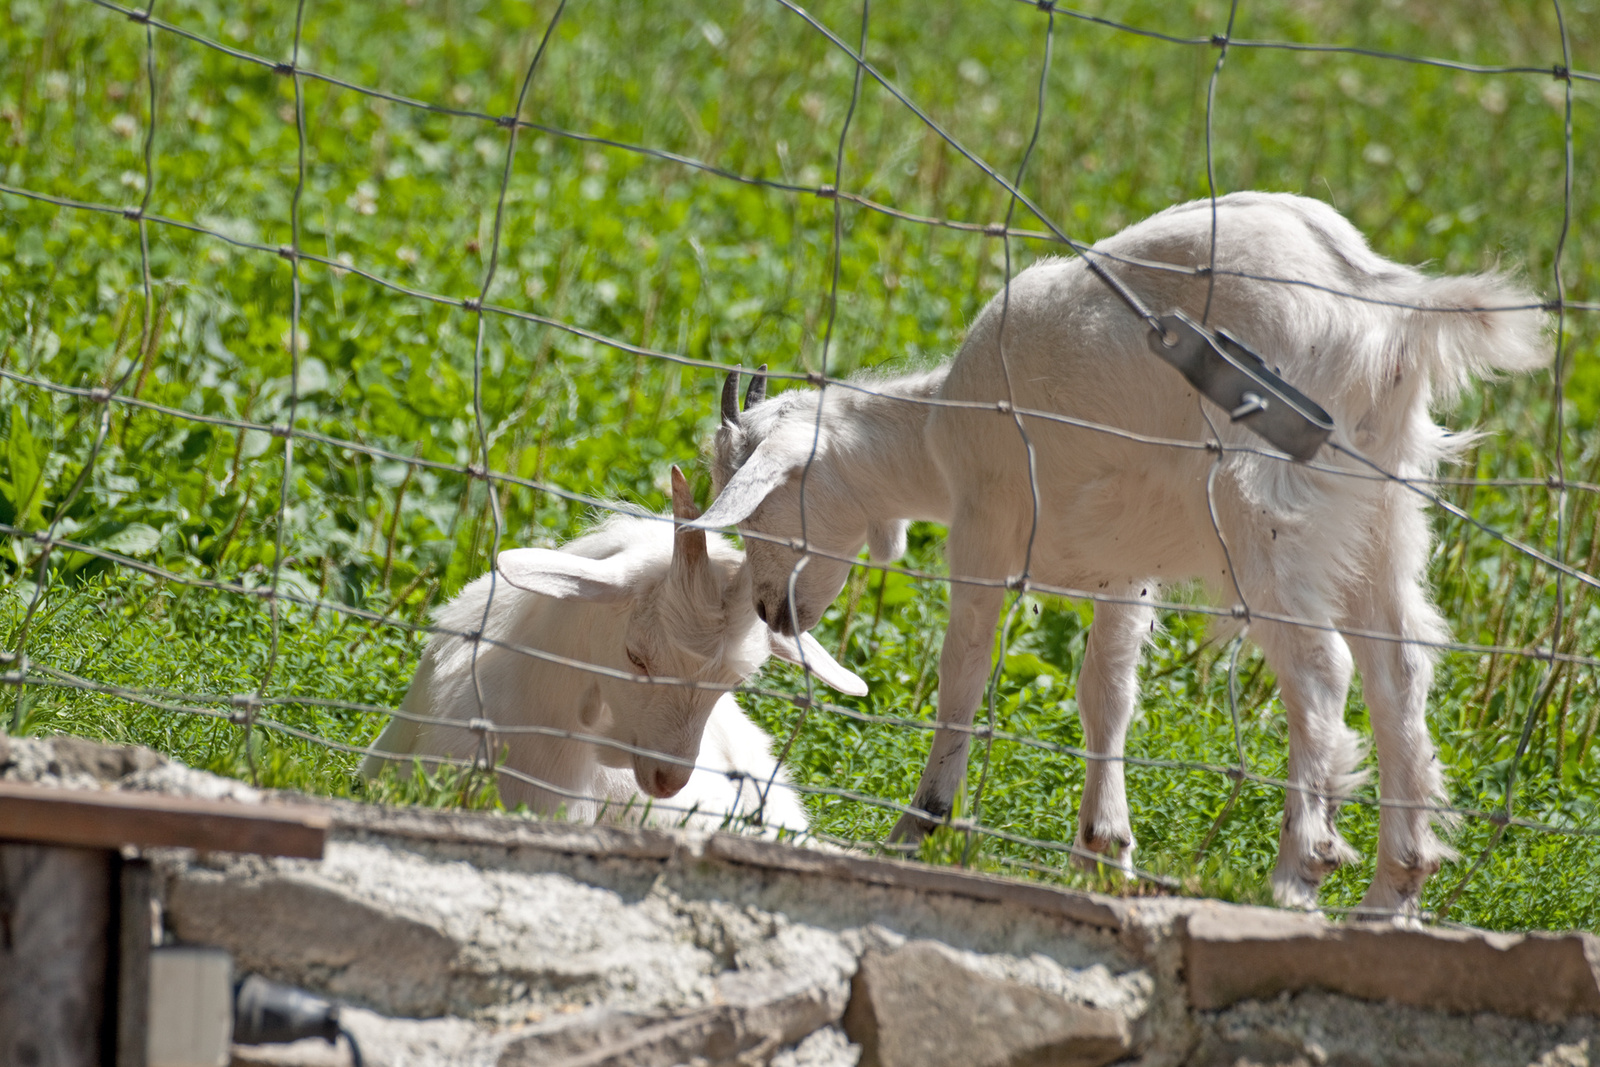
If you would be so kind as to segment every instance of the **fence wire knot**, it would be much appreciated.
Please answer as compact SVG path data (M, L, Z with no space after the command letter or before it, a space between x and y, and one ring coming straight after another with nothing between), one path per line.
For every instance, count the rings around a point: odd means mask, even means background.
M1223 34L1213 34L1210 39L1210 43L1213 47L1226 48L1229 43L1229 38Z
M1552 75L1554 79L1564 81L1570 83L1572 79L1571 71L1567 66L1560 64L1555 64L1552 69Z
M147 10L133 10L126 13L130 21L141 24L148 24L151 19L151 13Z
M493 732L495 728L495 724L492 720L484 718L471 718L467 724L467 728L475 733L484 734Z
M226 702L234 709L228 716L229 721L235 725L249 725L262 706L262 701L260 695L253 693L243 693L230 695Z
M501 128L510 129L514 128L517 123L517 119L515 115L503 115L494 119L496 125Z
M1247 606L1243 604L1234 604L1230 609L1230 613L1233 618L1249 620L1250 615L1249 610Z
M137 207L125 208L122 213L124 218L131 221L140 221L143 217L143 213L142 208Z
M832 185L821 185L815 191L815 195L824 199L833 199L838 195L838 191L836 187Z
M0 663L6 663L12 665L13 669L0 676L0 683L12 685L21 685L26 683L31 664L25 652L19 651L0 653Z
M90 389L87 394L87 398L96 403L105 403L109 402L112 396L112 392L109 388L102 386L97 386Z
M992 222L984 226L984 233L986 236L1004 238L1007 234L1007 228L1005 223L1001 222Z
M1006 586L1008 590L1021 594L1027 593L1031 587L1030 579L1025 575L1020 575L1007 581Z
M291 427L285 424L274 424L269 427L269 432L271 436L286 439L292 436L293 432Z
M280 61L273 66L273 72L280 75L292 76L297 73L296 67L292 62L284 61Z
M1245 774L1244 770L1239 767L1228 767L1223 770L1224 775L1231 780L1236 781L1240 781L1244 778Z
M468 476L475 479L484 480L488 480L488 471L485 466L477 464L470 464L464 469Z
M298 252L292 245L279 245L276 251L279 256L292 261L298 258Z
M482 303L481 299L473 297L469 297L462 300L462 306L465 310L476 312L481 311L482 307Z

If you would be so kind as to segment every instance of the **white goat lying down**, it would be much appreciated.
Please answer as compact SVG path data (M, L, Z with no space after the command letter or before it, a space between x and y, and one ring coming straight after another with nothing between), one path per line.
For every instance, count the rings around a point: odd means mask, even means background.
M545 789L506 775L498 779L502 801L547 814L563 807L569 819L626 818L676 826L692 808L691 825L715 829L728 816L756 816L767 781L777 776L759 818L767 826L806 830L805 811L772 757L770 737L748 720L728 692L630 680L639 675L727 686L742 683L772 654L807 665L825 682L848 693L865 694L865 683L835 662L809 634L798 640L768 631L755 617L743 556L723 538L655 519L616 515L560 550L518 549L499 553L496 576L481 576L437 613L442 630L429 643L401 711L464 722L481 718L502 726L535 726L571 732L574 738L535 733L489 733L487 744L508 750L502 764L551 786ZM374 743L361 769L368 778L380 772L386 757L424 754L474 758L482 742L473 729L417 722L396 716ZM680 521L696 517L688 484L673 468L674 513ZM630 676L619 677L529 655L506 645L526 647ZM452 634L480 632L492 641L479 643ZM653 756L581 738L612 740Z
M952 363L937 370L850 388L790 392L739 413L733 388L725 388L712 477L720 494L700 522L791 539L801 535L800 486L821 407L820 436L805 484L806 536L817 551L849 559L866 543L880 562L904 553L905 519L947 522L950 574L1002 582L1024 573L1035 583L1100 592L1126 601L1097 603L1076 695L1089 761L1077 844L1128 863L1133 846L1120 757L1137 696L1137 662L1159 585L1199 579L1225 604L1242 597L1249 610L1310 620L1310 628L1255 619L1248 630L1277 674L1290 725L1289 783L1273 890L1280 902L1311 907L1324 876L1355 854L1335 830L1336 794L1350 789L1362 747L1343 719L1353 664L1360 667L1378 745L1382 802L1377 869L1365 906L1414 912L1422 884L1448 854L1424 809L1442 795L1442 778L1424 720L1434 656L1423 644L1447 633L1421 583L1431 535L1421 500L1401 484L1347 476L1251 452L1226 452L1215 480L1215 510L1232 562L1214 532L1205 490L1214 453L1154 445L1030 417L1023 420L1037 453L1039 520L1029 559L1033 506L1025 449L1010 413L909 403L930 397L1041 409L1161 438L1211 441L1205 407L1225 445L1265 449L1265 443L1197 395L1184 378L1147 350L1150 329L1077 259L1052 259L1020 273L982 312ZM1377 256L1347 221L1323 203L1291 195L1239 193L1217 201L1215 286L1208 323L1236 337L1333 415L1335 440L1403 477L1426 477L1463 442L1430 421L1429 410L1487 371L1535 369L1548 359L1539 310L1489 311L1537 304L1534 297L1498 274L1432 278ZM1183 273L1100 259L1159 315L1179 310L1200 321L1213 230L1209 200L1171 208L1095 246L1101 253L1184 267ZM939 721L969 725L986 686L1003 588L954 582L940 668ZM844 583L849 564L815 555L789 585L799 554L785 544L746 537L758 613L786 634L812 627ZM938 818L948 814L967 765L969 734L939 731L913 803ZM1323 448L1319 464L1371 475L1356 460ZM932 824L906 816L893 834L916 841ZM1398 636L1401 640L1341 636L1335 628Z

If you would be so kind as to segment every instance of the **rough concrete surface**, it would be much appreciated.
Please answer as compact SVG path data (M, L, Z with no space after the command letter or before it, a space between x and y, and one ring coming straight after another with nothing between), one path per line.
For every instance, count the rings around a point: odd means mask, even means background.
M1534 1067L1589 1067L1600 1062L1600 1021L1591 1016L1544 1024L1485 1013L1469 1015L1425 1010L1392 1004L1366 1002L1318 992L1242 1002L1223 1012L1201 1014L1199 1039L1188 1063L1197 1067L1500 1067L1507 1064Z
M1170 898L1122 900L939 868L702 833L585 826L493 816L368 807L274 794L273 800L324 805L335 825L322 861L156 852L168 938L229 948L237 965L344 1001L344 1020L372 1065L652 1067L772 1064L779 1067L1135 1064L1234 1067L1497 1065L1600 1067L1600 945L1591 935L1505 935L1331 923L1317 916ZM258 803L260 792L176 765L146 750L0 737L0 777L64 788L138 788ZM235 1065L321 1067L351 1062L344 1047L308 1041L234 1049Z

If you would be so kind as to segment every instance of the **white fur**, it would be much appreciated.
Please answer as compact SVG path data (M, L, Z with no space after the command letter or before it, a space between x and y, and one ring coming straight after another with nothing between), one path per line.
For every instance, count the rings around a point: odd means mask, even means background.
M806 537L817 550L844 557L897 544L906 519L946 522L951 575L1004 581L1024 573L1037 583L1102 592L1130 603L1099 603L1076 693L1091 759L1079 819L1079 845L1129 861L1133 846L1120 759L1136 701L1139 648L1155 617L1147 601L1161 584L1199 579L1224 604L1242 598L1250 610L1426 642L1447 633L1421 583L1431 535L1421 500L1399 484L1336 475L1257 454L1227 453L1215 478L1215 507L1233 567L1214 533L1205 490L1214 454L1138 443L1089 429L1025 418L1036 455L1039 516L1030 560L1027 541L1035 520L1025 452L1013 416L988 406L1003 400L1170 440L1210 441L1204 406L1227 445L1266 447L1147 350L1148 328L1078 259L1055 259L1021 272L978 318L953 362L935 371L868 384L872 390L791 391L724 422L713 447L716 500L701 521L790 539L800 534L799 488L821 407L820 440L805 480ZM1531 370L1548 360L1539 310L1485 311L1537 301L1499 274L1434 278L1381 258L1333 208L1295 195L1239 193L1217 202L1216 282L1208 322L1238 338L1333 415L1336 440L1402 476L1427 476L1459 443L1429 418L1430 407L1492 370ZM1443 794L1424 714L1434 657L1422 644L1360 638L1257 618L1249 630L1277 674L1290 725L1290 782L1273 888L1281 901L1311 907L1323 876L1354 854L1335 830L1336 794L1348 789L1362 750L1342 718L1353 667L1360 667L1379 749L1382 808L1377 872L1364 902L1372 908L1414 912L1422 883L1448 854L1422 808ZM955 583L940 668L940 721L968 725L984 692L1003 589ZM799 552L747 536L758 612L785 632L811 627L841 588L849 564L813 555L788 589ZM1194 268L1210 262L1212 204L1198 201L1169 209L1095 246L1105 254ZM1100 259L1158 314L1180 309L1199 320L1207 299L1206 277ZM938 732L914 803L939 817L949 812L967 764L968 733ZM1324 448L1318 462L1364 472L1355 461ZM930 825L905 817L895 835L916 840ZM983 402L984 408L927 407L919 398Z
M476 732L470 728L394 718L371 748L361 772L374 777L388 757L416 754L473 758L485 744L500 763L552 788L501 775L499 784L502 801L546 814L561 809L571 820L618 819L674 825L684 821L707 828L755 815L762 804L757 788L774 781L760 819L766 826L805 830L805 811L772 757L769 739L724 691L634 681L527 654L517 646L637 677L636 656L653 677L685 679L713 686L736 686L758 669L772 651L791 661L804 657L818 676L852 692L865 692L864 683L832 661L814 640L777 639L760 625L752 609L747 569L739 552L723 539L688 530L676 535L670 522L618 514L558 551L526 549L501 553L495 574L478 578L436 613L441 632L430 641L401 711L456 721L486 719L505 727L536 726L568 734ZM632 753L583 738L605 738L655 754ZM456 634L480 632L491 640L476 643ZM686 554L683 542L699 537L699 546Z

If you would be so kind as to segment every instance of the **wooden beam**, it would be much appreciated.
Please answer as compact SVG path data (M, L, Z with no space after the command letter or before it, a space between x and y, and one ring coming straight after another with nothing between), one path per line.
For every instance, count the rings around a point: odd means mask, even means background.
M64 790L0 781L0 839L111 849L126 845L184 847L210 851L227 851L321 859L331 816L321 808L211 800L133 792Z

